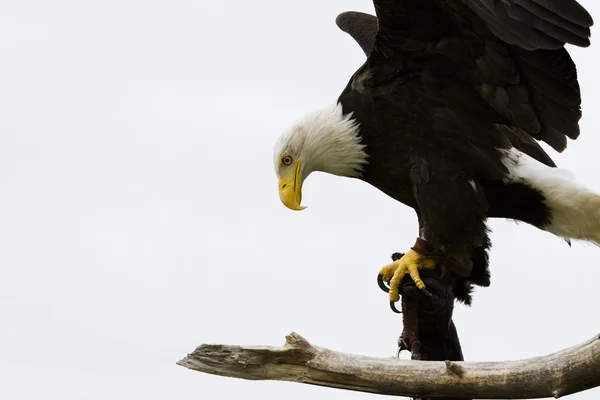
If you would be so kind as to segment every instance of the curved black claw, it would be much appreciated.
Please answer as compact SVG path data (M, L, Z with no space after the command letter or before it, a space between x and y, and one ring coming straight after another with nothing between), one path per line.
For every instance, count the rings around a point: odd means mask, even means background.
M387 286L383 279L383 278L382 274L378 274L377 281L378 285L384 292L389 293L390 288Z
M390 306L391 310L395 313L401 314L402 312L397 309L395 303L395 302L390 300Z
M424 287L420 289L427 297L433 297L433 295L428 291L426 287Z

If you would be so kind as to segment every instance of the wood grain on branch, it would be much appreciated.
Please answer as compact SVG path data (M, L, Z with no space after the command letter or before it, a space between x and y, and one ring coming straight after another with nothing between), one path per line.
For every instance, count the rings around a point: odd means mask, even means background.
M520 399L558 397L582 391L600 385L600 334L586 342L553 354L519 361L493 362L450 362L410 361L393 358L379 358L346 354L314 346L296 333L288 335L284 347L259 347L220 345L203 345L177 363L187 368L211 374L253 380L277 380L298 382L372 393L403 396L453 396L484 399Z

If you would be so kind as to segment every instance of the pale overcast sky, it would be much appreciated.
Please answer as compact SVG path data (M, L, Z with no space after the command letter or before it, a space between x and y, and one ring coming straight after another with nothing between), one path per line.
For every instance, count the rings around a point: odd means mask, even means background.
M273 140L299 115L335 100L364 58L361 49L333 23L338 13L347 10L373 11L370 0L335 1L79 0L0 0L0 297L0 399L230 399L243 397L266 399L374 399L378 396L283 382L252 382L205 375L174 364L201 343L281 345L287 333L296 331L315 344L340 351L385 357L393 355L402 319L389 310L387 296L376 286L375 277L394 251L407 250L418 232L414 212L360 181L315 174L307 180L304 192L305 212L289 212L279 201L272 161ZM553 236L525 225L496 220L490 223L493 230L492 287L477 290L472 308L457 305L455 319L467 360L508 360L547 354L588 339L599 332L598 295L600 248L575 243L572 248ZM583 183L599 192L600 102L600 41L593 36L591 49L571 49L578 66L583 96L582 136L561 156L551 153L560 166L571 169ZM594 0L581 1L600 24L600 4ZM575 400L598 399L600 389L569 397Z

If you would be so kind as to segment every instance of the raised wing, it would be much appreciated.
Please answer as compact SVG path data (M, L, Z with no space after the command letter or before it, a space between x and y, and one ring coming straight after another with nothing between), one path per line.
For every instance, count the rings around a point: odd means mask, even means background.
M378 17L356 12L344 12L335 20L340 28L355 38L368 57L373 51L383 53L386 59L405 58L409 52L428 52L437 47L436 52L449 62L458 74L464 74L479 94L504 120L506 124L518 128L532 137L546 142L558 151L565 150L568 138L574 139L579 136L580 94L575 65L563 46L565 42L589 46L589 27L592 23L591 17L579 4L572 0L398 0L374 0ZM492 6L497 10L495 14L490 11Z
M590 28L593 24L592 16L579 4L573 0L464 0L486 23L489 29L498 37L504 41L528 50L543 49L559 49L566 43L584 47L589 46Z
M560 49L567 43L584 47L589 45L590 27L594 24L591 15L575 0L373 0L379 21L382 38L388 40L408 39L407 32L418 33L417 38L427 36L427 32L420 29L418 22L430 28L441 21L426 21L419 17L427 14L426 10L430 10L435 7L453 10L459 15L464 14L461 10L463 4L467 4L472 11L484 21L490 31L499 38L507 43L516 45L526 50L547 49Z
M377 32L378 26L377 17L372 15L360 12L354 12L344 12L338 15L336 19L336 23L341 30L352 36L362 49L366 56L369 56L372 50Z

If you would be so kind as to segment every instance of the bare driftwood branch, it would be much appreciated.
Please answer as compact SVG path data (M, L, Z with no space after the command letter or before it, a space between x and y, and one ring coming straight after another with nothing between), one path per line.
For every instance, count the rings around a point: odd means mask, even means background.
M559 397L600 386L600 334L586 342L553 354L519 361L493 362L466 362L410 361L393 358L379 358L346 354L314 346L296 333L288 335L284 347L256 347L220 345L203 345L177 363L187 368L211 374L253 380L277 380L297 382L372 393L403 396L426 396L430 397L451 396L486 399L521 399Z

